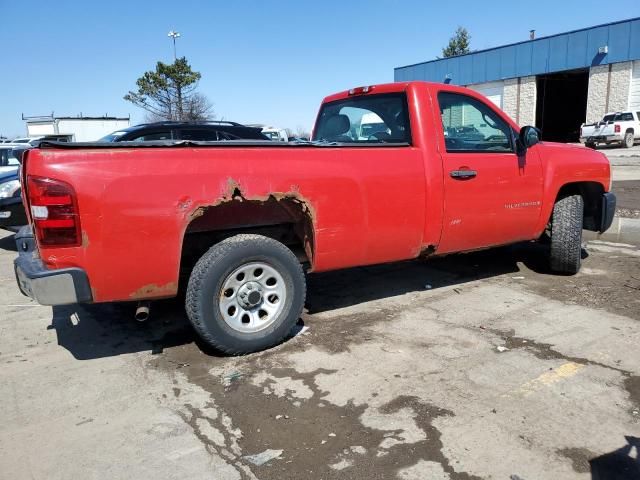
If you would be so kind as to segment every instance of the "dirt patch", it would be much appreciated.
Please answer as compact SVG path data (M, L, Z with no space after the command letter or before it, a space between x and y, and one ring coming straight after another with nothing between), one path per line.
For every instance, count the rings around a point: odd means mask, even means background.
M620 216L635 218L640 217L640 181L636 180L630 180L628 181L622 181L614 182L612 192L616 195L617 203L617 209L616 213Z
M640 376L630 376L624 380L624 386L629 394L630 400L635 407L636 411L640 410Z
M640 321L640 256L627 255L622 252L599 252L592 249L587 245L587 257L583 259L580 274L573 276L563 276L541 271L538 267L545 259L537 246L525 246L513 247L511 254L523 264L522 272L527 277L522 283L541 296L571 304L600 309Z
M380 410L384 413L391 413L396 412L401 409L409 407L417 414L416 419L417 424L427 435L427 439L421 442L415 444L416 457L439 463L452 480L468 480L481 478L462 472L456 472L450 464L449 460L444 456L441 450L443 446L440 432L432 424L434 419L441 416L454 416L451 411L421 402L417 397L409 396L400 396L387 404Z
M565 448L565 449L556 450L558 454L571 460L573 469L578 473L588 473L591 471L590 460L598 455L586 449L578 448Z

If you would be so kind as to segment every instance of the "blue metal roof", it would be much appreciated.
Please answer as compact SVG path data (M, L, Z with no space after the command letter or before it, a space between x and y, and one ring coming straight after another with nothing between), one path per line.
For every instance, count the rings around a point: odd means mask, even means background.
M640 17L629 19L498 47L474 52L459 56L446 58L395 68L394 73L394 81L421 80L443 82L448 79L454 84L465 85L525 76L542 74L576 69L640 59ZM598 53L599 47L608 47L608 53Z

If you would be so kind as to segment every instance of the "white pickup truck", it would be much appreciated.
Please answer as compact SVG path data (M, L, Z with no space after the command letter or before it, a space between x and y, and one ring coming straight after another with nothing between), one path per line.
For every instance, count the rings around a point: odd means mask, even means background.
M580 131L580 142L591 148L595 148L598 143L610 144L619 142L624 148L631 148L634 144L635 139L640 140L640 112L629 112L613 112L605 114L602 120L598 122L590 124L582 124Z

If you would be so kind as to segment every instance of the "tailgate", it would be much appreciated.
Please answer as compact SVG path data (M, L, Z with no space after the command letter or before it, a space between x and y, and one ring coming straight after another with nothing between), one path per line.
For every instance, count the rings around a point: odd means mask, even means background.
M613 124L599 124L593 127L593 133L585 134L585 136L602 136L613 135L614 133L614 128Z

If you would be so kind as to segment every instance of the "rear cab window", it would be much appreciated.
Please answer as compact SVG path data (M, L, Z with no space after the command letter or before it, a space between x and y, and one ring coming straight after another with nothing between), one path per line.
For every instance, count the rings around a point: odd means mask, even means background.
M396 144L411 145L411 137L407 101L404 93L358 95L324 104L321 108L316 126L313 140L359 145Z

